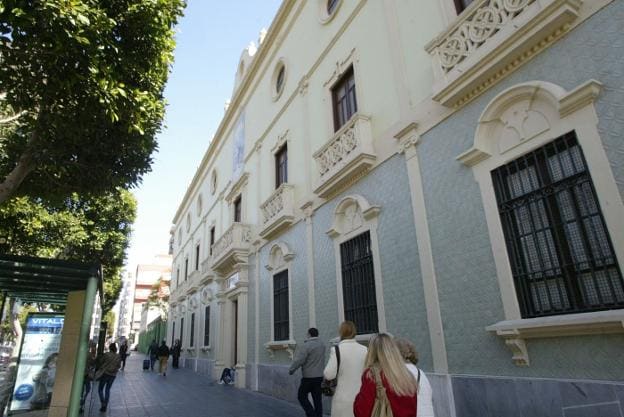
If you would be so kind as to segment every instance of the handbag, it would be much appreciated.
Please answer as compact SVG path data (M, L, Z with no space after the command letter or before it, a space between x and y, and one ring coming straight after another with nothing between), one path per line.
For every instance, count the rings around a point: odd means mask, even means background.
M330 397L334 395L337 385L337 377L339 372L340 366L340 353L338 345L334 345L337 361L337 365L336 378L330 380L324 379L321 384L321 390L322 394Z
M371 415L371 417L393 417L393 413L391 408L390 403L387 397L385 388L383 385L379 371L379 369L375 368L371 368L374 379L376 386L376 396L375 401Z

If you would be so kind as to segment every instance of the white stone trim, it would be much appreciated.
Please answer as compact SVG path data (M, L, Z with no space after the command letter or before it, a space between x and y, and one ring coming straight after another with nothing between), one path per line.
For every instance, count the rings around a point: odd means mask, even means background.
M472 148L458 156L458 160L471 168L480 188L506 321L526 321L521 316L491 176L491 171L571 131L575 131L579 145L583 151L605 222L611 238L615 255L619 265L624 265L624 234L619 232L624 218L624 206L597 128L598 120L593 103L600 91L601 84L595 80L590 80L569 92L554 84L538 81L523 83L505 90L495 97L486 107L480 118ZM514 362L519 365L529 365L529 359L523 336L512 337L498 333L506 342L514 354ZM545 326L539 337L558 334L552 326Z
M515 320L505 320L486 327L486 330L504 338L506 344L512 350L514 362L520 366L529 366L530 362L525 339L534 338L574 336L580 335L624 333L624 309L585 313L553 316Z
M319 18L318 16L319 21L322 25L326 25L331 22L338 13L341 6L342 6L343 0L339 0L333 12L330 15L327 10L327 6L328 0L316 0L318 4L319 8Z
M276 351L285 350L287 353L291 361L293 359L294 353L297 343L293 340L287 340L285 341L271 341L264 344L265 349L268 351L270 357L274 358Z
M337 206L334 213L334 220L331 228L325 233L333 239L335 256L336 280L339 323L345 320L342 281L340 245L350 239L368 231L370 234L376 297L378 320L378 329L380 333L387 331L383 292L383 282L380 262L380 253L377 232L379 215L381 210L379 206L371 206L366 199L359 195L351 195L343 198Z
M417 146L420 140L418 132L418 124L412 122L395 136L399 141L399 147L405 155L416 235L422 279L427 318L433 360L434 372L448 373L448 361L437 284L437 279L431 244L431 240L427 217L427 213L417 150Z
M309 327L316 327L316 317L315 294L314 260L314 242L312 218L313 211L310 205L306 204L303 208L305 216L306 230L306 259L307 263L306 267L308 282L309 323Z
M270 317L270 341L267 343L271 346L275 346L282 345L289 341L276 341L274 333L274 276L286 270L288 273L288 298L289 332L289 340L293 339L293 321L292 298L292 262L295 256L286 243L282 242L276 242L271 248L269 252L269 259L268 263L265 267L270 273L269 285Z

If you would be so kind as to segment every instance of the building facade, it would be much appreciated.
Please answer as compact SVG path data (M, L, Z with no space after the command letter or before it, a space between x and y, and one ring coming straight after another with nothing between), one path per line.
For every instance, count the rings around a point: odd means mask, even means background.
M135 336L130 339L135 340L139 333L145 331L149 322L167 312L156 306L149 306L147 303L148 299L154 290L156 284L160 283L158 289L159 299L162 292L162 287L167 287L167 297L169 283L171 279L171 265L172 259L171 255L164 254L154 256L154 261L150 264L139 264L136 269L133 298L132 311L132 321L131 334Z
M309 327L317 327L325 341L335 341L338 324L346 318L356 322L362 344L379 331L413 339L419 349L421 368L431 375L437 416L621 416L624 405L624 282L621 275L624 262L624 117L624 63L624 2L607 0L561 0L285 1L259 44L242 52L233 95L220 125L174 218L172 276L168 338L182 340L185 365L216 380L224 366L237 368L237 385L294 401L298 377L288 375L288 364Z
M116 337L117 340L125 339L128 340L130 336L133 310L134 286L134 276L132 272L127 271L123 271L122 276L122 288L119 296L119 300L117 305L118 309L118 321Z

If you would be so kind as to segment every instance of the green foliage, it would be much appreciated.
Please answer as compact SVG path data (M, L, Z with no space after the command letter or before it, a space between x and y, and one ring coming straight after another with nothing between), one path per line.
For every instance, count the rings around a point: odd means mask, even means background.
M7 238L7 248L12 254L38 256L87 262L101 262L104 272L105 312L114 306L121 289L121 279L120 275L125 259L125 252L128 247L133 223L136 216L136 200L129 191L118 189L101 197L83 196L74 193L61 203L53 204L27 197L17 197L0 206L0 235Z
M113 336L114 326L115 328L116 317L115 313L111 310L109 310L103 317L102 321L107 323L107 338Z
M161 129L165 108L163 93L175 47L174 28L185 7L185 0L1 0L0 5L0 120L16 115L21 115L15 122L0 124L0 203L15 195L57 200L77 192L82 194L108 192L116 187L127 188L139 183L143 175L150 170L153 152L157 147L155 136Z

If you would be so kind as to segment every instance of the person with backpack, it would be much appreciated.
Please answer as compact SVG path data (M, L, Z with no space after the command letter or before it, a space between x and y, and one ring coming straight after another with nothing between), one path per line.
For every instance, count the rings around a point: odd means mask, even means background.
M351 321L344 321L339 327L340 342L331 349L329 359L323 373L326 381L330 381L336 379L335 391L332 398L331 413L331 417L353 417L353 403L356 395L360 389L361 377L364 367L368 349L356 341L355 338L357 334L355 323Z
M161 344L157 351L159 362L159 373L166 377L166 372L167 368L168 360L170 353L169 347L166 345L166 341L163 339Z
M289 370L290 375L294 374L298 368L302 368L302 377L298 392L298 400L305 412L307 417L322 417L323 413L322 408L322 396L321 385L323 377L325 346L318 336L320 332L315 328L308 329L308 336L303 345L297 348L296 354ZM308 397L311 393L314 405L311 404Z

